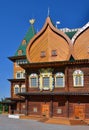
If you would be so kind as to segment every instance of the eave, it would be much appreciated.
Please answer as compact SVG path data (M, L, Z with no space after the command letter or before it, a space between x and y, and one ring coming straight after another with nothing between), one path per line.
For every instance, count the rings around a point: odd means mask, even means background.
M13 62L15 62L15 60L24 59L26 59L26 55L22 55L24 56L15 56L9 57L7 58Z
M8 81L13 82L25 82L25 79L8 79Z
M24 99L22 98L6 98L7 102L8 100L11 101L16 101L14 102L19 101L24 101Z
M63 95L65 96L70 95L81 95L81 96L85 95L83 96L88 95L89 97L89 92L27 92L23 93L18 93L17 95L26 97L29 96L36 96L34 95L38 96L42 96L41 95L45 96L49 95L47 96L56 95L60 95L58 96Z
M23 69L36 68L45 68L52 67L56 67L63 66L61 67L68 65L78 65L89 64L89 59L85 59L83 60L68 61L61 61L49 62L45 62L35 63L21 64L20 65Z

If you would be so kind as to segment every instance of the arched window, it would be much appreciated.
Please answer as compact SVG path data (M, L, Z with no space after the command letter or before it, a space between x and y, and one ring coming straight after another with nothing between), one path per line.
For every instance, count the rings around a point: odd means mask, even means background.
M34 73L30 75L29 78L29 83L30 87L36 88L37 86L38 88L38 75Z
M80 70L76 70L75 72L74 70L73 77L73 84L75 87L80 86L84 86L84 75L82 71Z
M22 86L21 84L21 92L26 92L26 88L24 83Z
M14 88L14 94L16 94L20 92L20 90L19 85L15 85Z
M65 77L63 73L61 72L57 73L56 72L55 79L55 87L65 87Z

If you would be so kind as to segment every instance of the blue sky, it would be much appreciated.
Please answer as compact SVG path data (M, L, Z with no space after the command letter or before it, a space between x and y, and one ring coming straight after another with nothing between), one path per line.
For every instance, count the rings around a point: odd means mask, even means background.
M47 16L48 9L49 7L50 12L50 16L55 26L56 21L60 21L61 24L57 26L60 28L66 28L64 27L73 28L79 28L86 24L89 20L89 0L0 0L0 98L7 97L11 96L10 95L10 84L8 80L6 79L10 79L13 78L13 66L12 62L6 57L13 56L14 56L16 50L20 44L26 33L30 25L29 23L29 19L33 18L36 20L35 23L35 29L39 31L42 27L44 24L45 20Z

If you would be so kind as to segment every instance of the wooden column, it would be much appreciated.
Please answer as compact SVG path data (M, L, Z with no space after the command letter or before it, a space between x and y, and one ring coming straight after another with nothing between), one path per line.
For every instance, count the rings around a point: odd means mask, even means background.
M8 108L9 106L9 114L11 114L11 105L9 104Z
M25 114L27 117L28 113L28 99L29 98L25 97Z
M66 113L67 111L66 115L68 119L69 117L69 98L70 97L66 96L67 101L66 104Z
M19 114L21 114L21 101L19 101Z
M65 69L65 83L66 91L69 91L69 78L68 69L68 65Z
M4 114L5 112L5 104L3 104L3 110L2 110Z
M53 96L51 96L50 105L50 117L53 117Z
M28 85L29 87L28 79L28 75L26 71L25 73L25 82L26 88L26 92L28 92Z

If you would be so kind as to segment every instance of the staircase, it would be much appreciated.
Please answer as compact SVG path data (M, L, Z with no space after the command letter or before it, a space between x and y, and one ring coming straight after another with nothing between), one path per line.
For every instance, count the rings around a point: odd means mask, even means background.
M53 124L57 124L66 125L70 125L70 123L69 119L65 118L60 118L52 117L54 118L50 118L44 123Z
M38 121L41 122L46 122L50 119L45 117L43 118L42 118Z
M87 125L87 123L85 121L81 120L70 120L70 125Z

